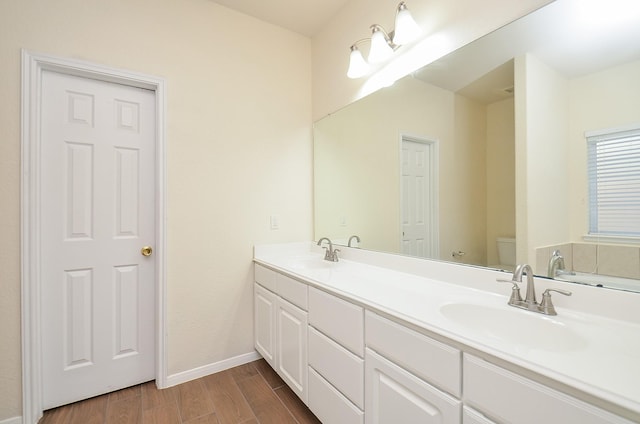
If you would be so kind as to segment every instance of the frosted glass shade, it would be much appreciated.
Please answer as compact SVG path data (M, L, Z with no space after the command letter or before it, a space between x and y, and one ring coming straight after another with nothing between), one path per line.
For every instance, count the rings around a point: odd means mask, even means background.
M390 46L384 33L381 29L376 26L372 27L371 45L368 57L368 63L379 63L385 61L391 57L393 53L393 50Z
M351 46L350 61L347 76L352 79L359 78L367 74L369 70L369 66L359 49L355 46Z
M420 35L421 31L420 26L419 28L403 1L398 5L398 10L396 16L393 43L397 45L403 45L415 40Z

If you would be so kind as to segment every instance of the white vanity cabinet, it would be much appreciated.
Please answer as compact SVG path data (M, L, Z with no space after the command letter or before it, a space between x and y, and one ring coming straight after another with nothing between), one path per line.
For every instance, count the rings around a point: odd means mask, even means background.
M469 354L465 353L463 363L463 388L465 405L500 423L538 424L543 423L617 424L631 424L632 422L575 398L560 392ZM467 420L465 415L465 424L486 421L479 421Z
M311 410L322 422L335 423L362 424L364 420L364 323L364 312L363 308L318 289L309 287L309 325L308 340L309 380L308 405Z
M366 332L365 337L367 347L398 364L413 374L441 390L459 398L461 394L461 351L444 343L440 342L372 312L366 311Z
M463 413L462 424L498 424L486 417L482 414L467 406L463 406Z
M458 397L460 393L460 379L461 355L460 351L371 312L367 310L365 323L366 333L365 378L366 396L365 407L367 423L419 422L423 423L460 424L462 403Z
M366 366L366 373L365 382L367 394L365 403L366 417L365 423L369 424L380 423L414 423L437 424L460 424L461 401L440 391L396 364L379 355L367 348L365 360Z
M272 368L276 369L276 315L277 295L256 283L254 286L254 344L255 348L269 364Z
M307 285L259 265L255 265L254 303L254 344L256 349L288 385L306 404L307 400L307 345Z
M520 368L462 343L431 332L419 325L410 323L359 298L353 301L347 296L333 295L331 289L302 282L256 263L254 295L255 348L323 423L358 424L414 422L448 424L535 424L544 423L629 424L633 422L582 400L540 383L517 373Z

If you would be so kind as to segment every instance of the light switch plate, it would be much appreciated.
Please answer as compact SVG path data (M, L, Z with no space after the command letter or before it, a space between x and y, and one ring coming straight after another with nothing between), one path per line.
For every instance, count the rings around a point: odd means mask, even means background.
M270 229L273 230L278 230L279 228L279 216L277 215L271 215L270 218Z

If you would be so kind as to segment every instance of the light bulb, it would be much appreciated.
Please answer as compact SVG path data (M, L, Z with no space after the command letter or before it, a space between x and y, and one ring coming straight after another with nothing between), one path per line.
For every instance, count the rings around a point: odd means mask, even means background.
M389 44L387 37L383 30L377 25L373 25L372 28L371 45L368 57L368 63L378 63L383 62L391 57L393 53L393 50Z
M351 46L350 61L347 76L352 79L359 78L367 74L369 70L369 66L359 49L354 45Z
M395 23L395 28L394 32L393 43L397 45L404 45L416 39L422 31L415 21L407 8L405 3L401 2L398 6Z

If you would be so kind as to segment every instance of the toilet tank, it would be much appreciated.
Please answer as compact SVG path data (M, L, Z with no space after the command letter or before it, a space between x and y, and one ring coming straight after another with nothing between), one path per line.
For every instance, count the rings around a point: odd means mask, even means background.
M503 265L515 265L516 259L516 242L515 238L505 238L497 237L497 246L499 263Z

